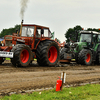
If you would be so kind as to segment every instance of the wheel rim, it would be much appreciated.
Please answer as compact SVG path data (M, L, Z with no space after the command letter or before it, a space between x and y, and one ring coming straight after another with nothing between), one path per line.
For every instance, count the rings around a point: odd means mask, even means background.
M86 60L87 63L90 61L91 57L89 53L85 56L87 57Z
M29 52L27 50L23 50L21 53L20 57L22 62L22 63L26 63L28 61L29 57Z
M57 49L53 46L51 47L50 48L48 54L48 58L51 63L54 63L56 61L57 57Z

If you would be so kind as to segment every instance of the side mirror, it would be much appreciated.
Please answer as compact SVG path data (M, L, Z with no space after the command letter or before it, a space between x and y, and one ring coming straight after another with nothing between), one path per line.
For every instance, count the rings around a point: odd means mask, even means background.
M44 34L44 30L42 28L41 30L41 34Z

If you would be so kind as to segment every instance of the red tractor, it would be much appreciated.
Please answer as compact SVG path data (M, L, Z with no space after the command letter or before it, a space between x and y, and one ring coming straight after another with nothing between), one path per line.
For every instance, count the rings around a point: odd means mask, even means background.
M0 61L1 65L2 63L6 57L11 58L11 62L14 66L21 67L25 67L29 65L34 59L35 58L36 58L39 65L42 66L55 66L57 63L59 59L59 47L57 43L53 40L51 40L51 38L52 36L50 31L48 27L46 27L38 25L33 25L23 24L23 21L21 24L21 28L19 34L15 33L12 34L14 35L7 35L4 37L4 41L1 45L3 46L0 46Z

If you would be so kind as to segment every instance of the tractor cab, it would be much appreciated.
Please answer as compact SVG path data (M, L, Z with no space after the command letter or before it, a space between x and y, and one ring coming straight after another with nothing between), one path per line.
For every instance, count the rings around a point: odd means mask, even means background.
M80 37L80 41L78 42L90 42L91 43L92 38L92 34L87 33L83 34L85 33L81 33Z
M29 40L28 46L29 44L31 48L32 49L36 50L37 47L41 40L42 41L47 40L51 40L52 34L51 36L51 32L48 27L40 26L41 25L36 25L32 24L34 25L27 24L23 24L22 27L22 31L21 29L20 36L21 38L25 38Z
M48 27L46 27L38 25L30 25L24 24L22 25L22 29L20 35L20 36L25 37L32 37L39 38L46 37L50 38L51 37L51 33Z
M24 26L23 25L22 30L21 36L28 37L33 37L34 33L34 26Z
M84 42L86 45L86 47L91 48L95 48L96 44L99 42L100 38L100 34L98 32L92 31L82 31L80 32L80 36L79 43L80 43Z
M100 43L100 34L98 34L97 37L97 42Z

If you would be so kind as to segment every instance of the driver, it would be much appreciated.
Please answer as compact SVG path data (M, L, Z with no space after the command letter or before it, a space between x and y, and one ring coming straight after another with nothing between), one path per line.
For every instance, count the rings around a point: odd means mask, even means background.
M40 38L40 33L39 35L38 30L36 30L36 37L39 38Z

